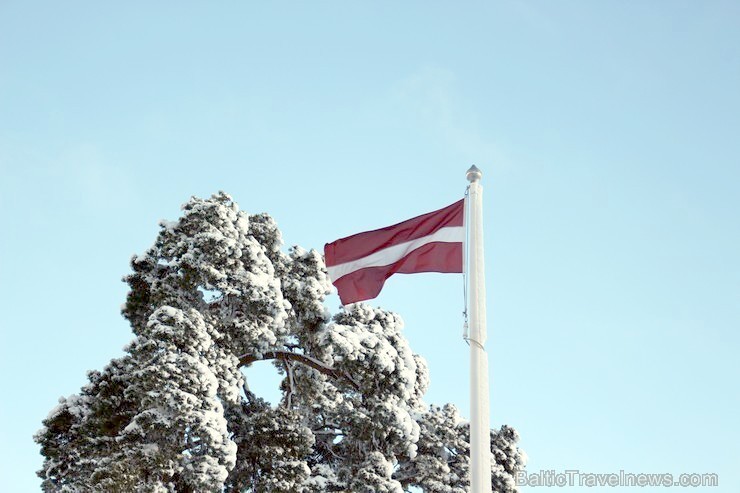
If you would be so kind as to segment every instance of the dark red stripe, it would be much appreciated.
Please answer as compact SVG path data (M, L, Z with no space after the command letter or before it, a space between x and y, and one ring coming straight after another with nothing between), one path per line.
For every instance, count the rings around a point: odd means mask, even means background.
M390 246L423 237L435 232L443 227L464 225L464 199L442 209L413 218L391 226L346 237L325 245L325 261L327 266L332 266L359 259Z
M462 273L462 243L451 243L435 242L423 246L413 251L395 263L388 266L364 268L344 276L333 282L337 289L343 305L375 298L380 292L387 278L396 273L414 273L425 272Z

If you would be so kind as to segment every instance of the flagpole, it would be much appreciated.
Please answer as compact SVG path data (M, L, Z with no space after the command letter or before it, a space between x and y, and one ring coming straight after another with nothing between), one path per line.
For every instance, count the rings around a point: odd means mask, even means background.
M482 173L474 164L466 173L469 184L469 209L468 267L470 288L469 312L470 322L469 344L470 348L470 380L471 408L470 431L470 493L491 493L491 478L488 363L485 350L486 336L486 302L482 216L482 188L480 184Z

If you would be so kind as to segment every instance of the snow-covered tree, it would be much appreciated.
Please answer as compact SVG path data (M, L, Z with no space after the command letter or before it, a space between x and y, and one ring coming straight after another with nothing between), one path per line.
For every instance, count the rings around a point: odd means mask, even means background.
M191 198L178 221L161 223L161 230L152 248L131 260L132 273L124 278L131 287L122 313L130 321L135 339L101 371L92 371L79 393L59 400L35 438L43 454L42 487L46 492L326 492L335 491L400 493L414 488L431 493L467 493L469 428L452 405L429 406L422 400L429 383L425 360L412 351L403 335L403 322L398 315L363 304L349 305L331 317L323 303L331 287L321 253L296 247L284 253L280 232L270 215L243 213L229 196L221 192L208 199ZM516 492L513 478L526 459L516 446L518 435L507 426L491 433L493 482L496 492ZM272 360L283 376L281 402L274 407L249 391L242 370L260 360Z

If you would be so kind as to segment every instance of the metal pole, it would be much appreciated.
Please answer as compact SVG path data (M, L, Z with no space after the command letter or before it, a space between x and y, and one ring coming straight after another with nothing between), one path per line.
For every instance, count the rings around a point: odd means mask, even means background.
M470 347L470 382L471 404L470 435L470 493L491 493L491 467L488 369L487 355L484 348L486 340L486 301L482 217L482 188L479 184L483 173L474 165L467 171L467 178L470 183L469 194L469 227L468 252L470 292L470 305L469 309L470 323L469 343Z

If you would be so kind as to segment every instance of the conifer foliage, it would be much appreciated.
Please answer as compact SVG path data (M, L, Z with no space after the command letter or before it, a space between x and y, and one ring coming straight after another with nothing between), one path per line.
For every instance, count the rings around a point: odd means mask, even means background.
M336 491L401 493L412 488L432 493L463 493L468 491L468 428L453 405L429 406L422 400L429 382L425 359L413 353L403 335L403 322L398 315L362 304L349 305L332 317L323 304L331 286L320 252L294 247L284 254L281 235L274 221L266 214L246 215L226 193L219 193L208 199L191 198L177 222L163 222L154 246L131 260L132 273L124 278L131 288L123 311L136 337L120 358L113 359L102 371L91 371L79 393L60 400L35 437L45 461L39 475L45 492L327 492ZM525 461L515 430L505 426L492 433L493 484L499 492L516 492L513 478ZM241 370L259 360L272 360L283 376L281 402L275 407L251 393Z

